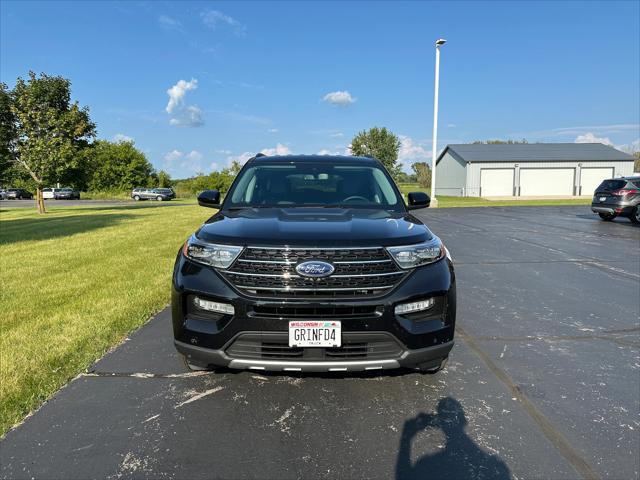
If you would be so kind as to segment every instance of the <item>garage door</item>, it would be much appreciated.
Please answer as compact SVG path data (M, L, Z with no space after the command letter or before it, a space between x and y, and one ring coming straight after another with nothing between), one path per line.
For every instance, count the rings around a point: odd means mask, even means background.
M481 190L480 195L484 197L495 196L513 196L514 174L514 169L481 169L480 182L481 180Z
M549 169L520 169L520 196L569 196L573 195L574 177L575 169L547 168Z
M592 195L603 180L614 177L614 169L611 167L607 167L603 168L581 168L581 195Z

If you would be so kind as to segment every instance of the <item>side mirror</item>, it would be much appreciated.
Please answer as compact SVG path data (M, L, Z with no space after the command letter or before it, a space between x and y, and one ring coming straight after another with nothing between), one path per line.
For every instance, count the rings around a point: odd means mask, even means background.
M212 208L220 208L220 192L216 190L205 190L199 194L198 199L198 203L200 206Z
M416 209L425 208L430 206L430 197L426 193L422 192L409 192L408 195L408 210L412 210Z

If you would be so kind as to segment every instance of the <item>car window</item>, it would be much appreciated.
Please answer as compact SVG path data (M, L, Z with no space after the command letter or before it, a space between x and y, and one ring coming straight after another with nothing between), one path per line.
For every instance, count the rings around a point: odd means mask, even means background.
M613 191L622 188L626 185L626 180L621 180L612 179L603 181L597 189L597 191Z
M229 206L345 206L363 208L401 208L402 203L388 175L381 167L366 165L331 163L307 163L295 165L270 164L266 163L245 169L230 193Z
M636 180L634 180L631 182L635 187L640 188L640 179Z

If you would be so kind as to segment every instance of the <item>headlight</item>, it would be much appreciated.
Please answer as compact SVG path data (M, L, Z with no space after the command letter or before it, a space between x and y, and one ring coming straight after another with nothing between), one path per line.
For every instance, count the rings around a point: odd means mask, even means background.
M212 266L218 268L225 269L229 267L242 251L243 247L214 244L202 242L192 236L185 244L183 250L184 255L190 259L196 262Z
M391 247L387 247L387 250L402 269L409 269L435 262L444 257L447 253L446 249L438 237L434 236L431 240L420 244L404 246Z

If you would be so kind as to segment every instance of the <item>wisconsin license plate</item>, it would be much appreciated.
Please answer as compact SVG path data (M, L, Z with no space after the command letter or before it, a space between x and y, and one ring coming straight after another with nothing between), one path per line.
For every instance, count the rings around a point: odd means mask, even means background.
M289 321L289 347L341 347L341 321Z
M599 201L602 202L606 201L606 197L599 197Z

